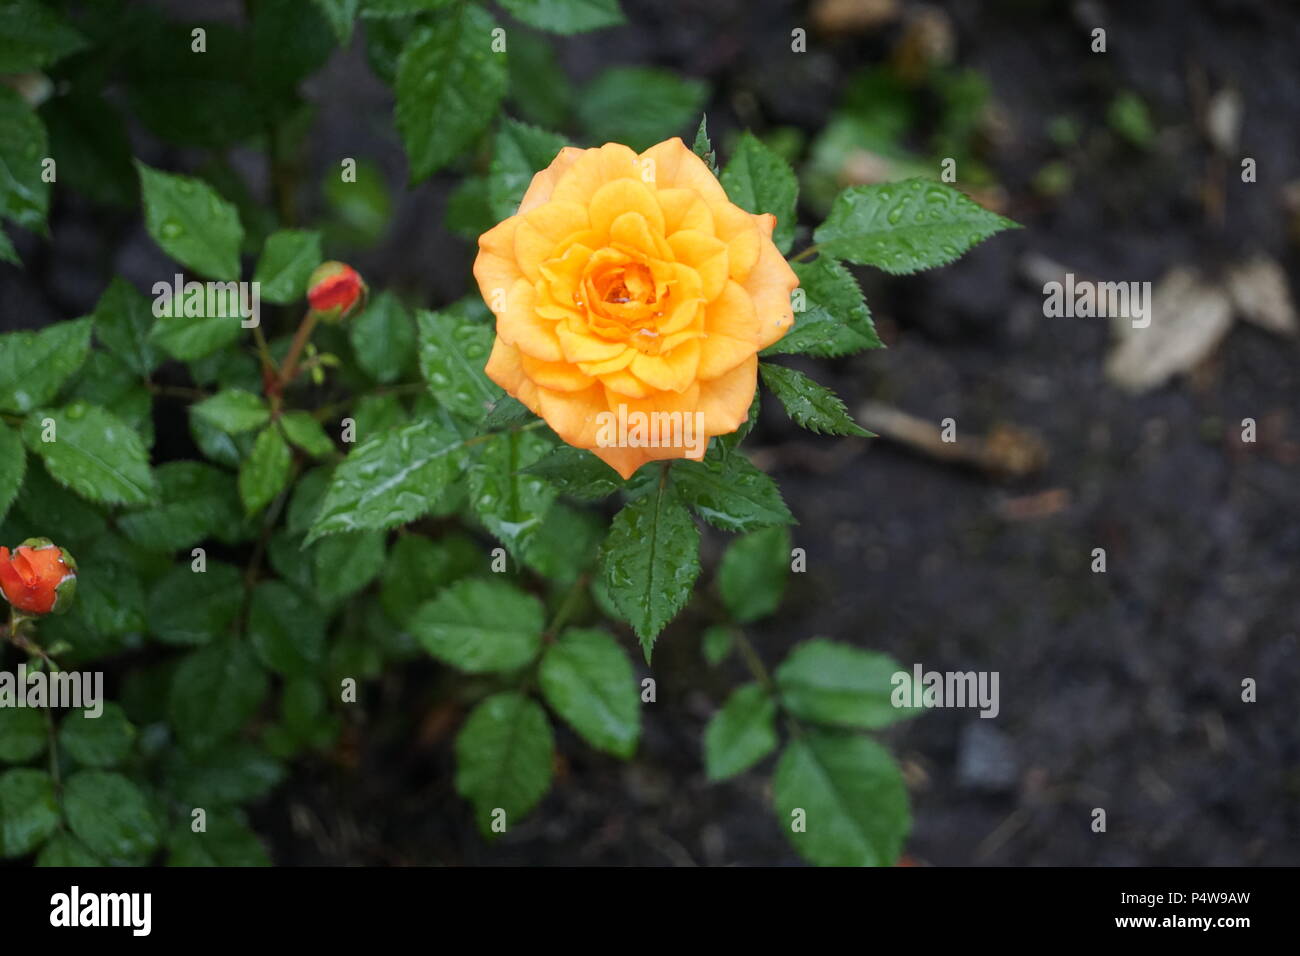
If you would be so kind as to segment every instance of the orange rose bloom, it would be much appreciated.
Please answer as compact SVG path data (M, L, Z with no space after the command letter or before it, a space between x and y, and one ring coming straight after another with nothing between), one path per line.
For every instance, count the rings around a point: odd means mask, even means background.
M709 437L735 431L745 422L756 387L758 351L778 340L794 325L790 297L799 281L771 239L775 216L749 214L729 201L716 176L681 140L674 137L638 155L620 143L591 149L564 148L548 168L534 176L517 213L481 236L474 273L485 301L496 315L496 340L485 373L549 424L566 443L591 450L626 478L648 460L703 456ZM610 442L608 424L637 419L662 422L664 439L674 412L686 430L672 433L677 442Z

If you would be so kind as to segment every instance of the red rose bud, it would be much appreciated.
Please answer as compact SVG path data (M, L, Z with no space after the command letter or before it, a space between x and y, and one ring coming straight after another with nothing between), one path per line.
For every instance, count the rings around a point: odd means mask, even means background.
M338 322L357 312L364 306L368 293L367 287L359 274L351 267L338 261L328 261L317 267L308 281L308 300L311 308L323 322Z
M14 608L21 612L32 615L59 614L66 612L75 594L77 570L75 562L69 553L46 538L32 538L23 542L11 553L7 547L0 547L0 591Z

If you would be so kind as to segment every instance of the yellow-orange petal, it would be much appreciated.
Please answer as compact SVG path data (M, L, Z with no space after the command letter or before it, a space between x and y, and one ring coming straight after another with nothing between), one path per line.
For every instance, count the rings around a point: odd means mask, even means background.
M561 176L581 157L585 150L574 147L563 147L548 167L536 173L523 197L518 212L522 215L550 200L556 184Z
M653 162L654 182L657 189L688 188L694 191L710 204L720 201L727 202L725 191L707 165L687 147L680 138L675 137L652 147L641 154L642 163L648 160Z
M563 355L553 321L540 317L535 310L536 290L524 279L518 279L507 296L505 310L497 316L497 335L508 343L537 359L554 362L562 360Z
M678 262L690 265L699 275L701 282L700 296L707 301L715 299L720 293L729 276L729 254L727 244L711 235L692 230L681 230L669 236L668 242Z
M700 359L700 344L698 339L693 339L658 355L637 355L630 364L630 371L638 378L653 388L680 393L686 390L694 382Z
M673 187L656 190L655 196L664 214L665 234L670 235L678 231L686 230L697 231L712 235L716 234L712 215L707 204L694 189Z
M734 431L746 421L757 385L758 358L755 354L730 371L715 379L700 383L699 408L704 414L706 431L711 435L726 434Z
M580 448L594 448L599 427L598 415L609 410L603 386L597 384L584 391L561 393L538 387L539 414L563 441Z
M618 179L640 177L640 167L637 155L625 145L613 143L597 148L584 150L558 177L549 198L554 200L573 201L587 206L595 193L606 183Z
M591 230L608 235L615 220L629 213L638 213L643 217L650 231L662 235L664 230L663 212L649 188L637 179L619 178L606 183L599 187L589 200L588 207Z
M535 414L539 414L540 406L538 402L536 386L525 375L522 368L522 356L517 348L497 337L484 371L490 379L527 407Z
M757 346L762 349L782 338L794 326L794 316L791 304L791 295L799 283L798 278L785 259L770 241L765 240L758 262L744 284L746 293L753 302L758 327Z
M555 362L543 362L523 353L521 357L522 368L525 375L539 387L561 392L578 392L589 388L596 382L593 378L583 373L578 367L565 361Z

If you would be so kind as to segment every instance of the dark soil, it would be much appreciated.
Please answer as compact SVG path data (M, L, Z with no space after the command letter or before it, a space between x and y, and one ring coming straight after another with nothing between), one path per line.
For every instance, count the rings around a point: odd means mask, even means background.
M974 0L941 5L955 26L957 60L989 77L1003 128L982 153L1023 231L996 237L954 266L905 280L862 271L863 284L889 349L851 359L803 366L856 406L875 398L973 436L1007 422L1036 431L1051 453L1043 471L1011 483L940 463L882 440L820 438L797 431L771 406L748 444L778 480L799 522L794 539L809 555L780 612L753 635L770 664L796 642L818 634L890 654L910 669L998 671L1002 713L983 721L972 711L934 711L886 735L910 782L915 823L906 853L924 863L1137 865L1300 864L1300 481L1300 362L1295 343L1241 323L1194 374L1138 398L1116 389L1102 374L1111 334L1104 319L1043 318L1041 282L1024 279L1026 255L1042 254L1084 275L1150 281L1177 264L1216 272L1257 252L1277 258L1300 289L1300 263L1281 200L1284 185L1300 178L1300 12L1271 1L1064 3ZM630 766L597 755L560 729L560 775L539 810L493 846L481 842L452 786L451 738L460 714L437 701L446 675L428 663L393 672L368 691L365 722L348 729L347 760L302 765L254 818L280 864L798 864L767 799L771 762L725 786L706 783L698 746L704 723L731 687L747 677L738 662L710 672L699 656L700 617L686 617L661 636L654 661L660 699L646 708L643 746ZM579 81L607 64L649 62L707 78L716 88L708 116L718 144L737 128L794 125L811 135L827 120L848 75L886 55L893 28L860 35L820 36L801 5L768 0L624 0L632 25L561 43L565 64ZM91 212L70 203L55 210L53 244L27 276L0 269L7 328L88 312L110 267L142 282L160 266L141 230L115 237ZM376 287L397 286L439 305L467 292L472 250L439 227L451 177L438 177L402 199L390 237L359 266ZM388 99L355 46L313 84L312 98L325 103L316 145L321 170L339 154L376 157L398 185L406 167L388 120ZM1243 153L1258 160L1259 182L1247 184L1216 162L1194 119L1200 79L1212 90L1235 85L1244 99ZM1062 113L1083 123L1072 191L1048 202L1030 186L1042 164L1060 154L1045 130ZM1106 126L1106 105L1123 90L1144 98L1161 133L1147 151L1123 144ZM1224 192L1223 221L1207 215L1200 196L1207 180ZM790 29L809 27L809 53L789 53ZM1261 422L1256 445L1238 441L1242 417ZM1107 28L1109 53L1089 52L1091 27ZM1258 681L1258 703L1241 702L1242 679ZM1106 574L1089 570L1095 547L1107 549ZM1106 809L1107 833L1091 831L1093 808ZM705 557L715 560L724 538L709 534Z

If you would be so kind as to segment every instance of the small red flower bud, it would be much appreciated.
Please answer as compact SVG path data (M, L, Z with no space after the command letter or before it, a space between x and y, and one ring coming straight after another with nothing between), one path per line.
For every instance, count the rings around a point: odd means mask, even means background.
M11 553L7 547L0 547L0 591L14 608L23 613L37 615L66 613L75 593L77 566L70 554L46 538L32 538L23 542Z
M311 308L323 322L338 322L357 312L364 306L369 290L359 274L351 267L338 261L328 261L317 267L308 281L308 300Z

